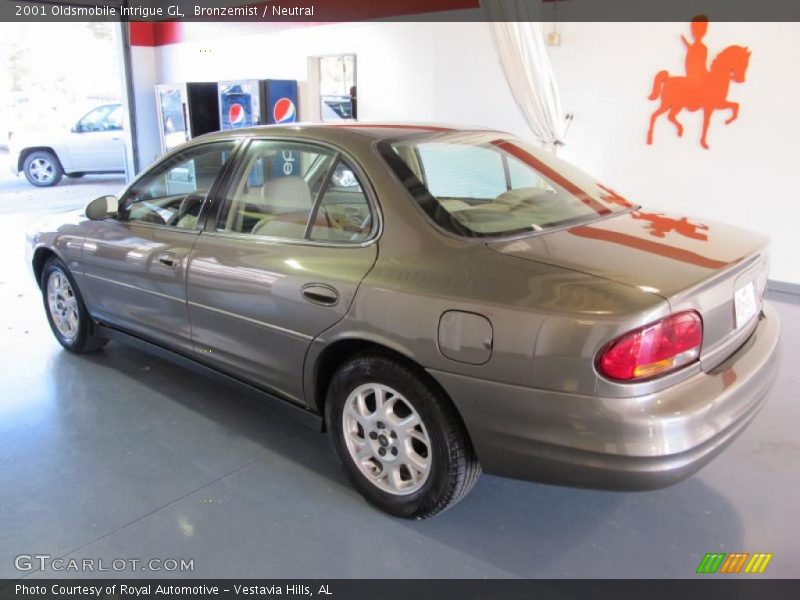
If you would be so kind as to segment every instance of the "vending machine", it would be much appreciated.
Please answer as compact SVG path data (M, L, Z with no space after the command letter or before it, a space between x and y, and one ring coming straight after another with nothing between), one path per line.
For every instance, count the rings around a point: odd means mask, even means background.
M163 84L155 86L161 145L162 152L166 153L190 139L203 134L220 130L219 100L217 84L212 82L190 82L177 84Z
M298 88L296 80L266 80L266 87L267 111L267 123L272 124L283 124L297 122L299 118L297 107L298 101Z
M298 102L297 80L231 80L218 82L219 110L219 121L222 130L243 128L263 124L283 124L297 122L299 118L297 106Z
M236 80L218 82L219 106L219 119L222 130L237 129L264 124L267 122L266 113L266 81L262 80Z

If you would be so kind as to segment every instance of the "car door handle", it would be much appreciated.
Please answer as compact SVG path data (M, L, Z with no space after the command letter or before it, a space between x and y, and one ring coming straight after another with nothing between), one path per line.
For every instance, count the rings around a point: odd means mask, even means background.
M303 297L311 303L326 306L332 306L337 304L339 299L339 294L337 290L329 285L313 283L303 286L302 291Z
M180 264L180 260L177 254L170 252L166 252L159 255L158 258L159 263L170 268L177 268Z

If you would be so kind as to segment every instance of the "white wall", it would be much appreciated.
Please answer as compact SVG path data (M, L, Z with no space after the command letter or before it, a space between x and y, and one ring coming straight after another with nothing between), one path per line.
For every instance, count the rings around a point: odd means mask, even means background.
M158 83L156 75L156 49L152 47L133 46L131 50L131 59L135 108L135 112L139 165L139 171L143 170L160 155L160 143L154 85Z
M434 42L430 35L435 24L368 24L336 25L284 30L262 35L246 35L233 38L220 38L165 46L158 49L158 77L161 82L182 81L209 81L243 78L285 78L303 80L307 78L307 57L330 54L355 53L358 57L357 69L359 104L359 117L363 119L434 119L434 65L430 58ZM420 43L413 43L416 36L420 37Z
M654 145L646 146L645 139L651 113L659 103L647 100L655 74L662 69L683 75L684 48L679 36L689 32L685 23L562 23L562 45L551 49L551 57L559 82L566 111L576 114L562 156L602 179L630 199L654 208L725 221L763 232L772 237L772 280L800 283L800 193L796 184L800 163L800 79L796 66L800 61L800 23L711 23L705 40L710 58L730 44L749 46L752 52L745 84L732 83L728 97L741 105L739 119L726 127L723 123L729 114L715 112L709 131L709 151L699 147L701 113L682 112L678 117L686 129L681 139L663 114L656 126Z
M800 159L800 79L794 66L800 63L800 24L711 23L706 41L712 55L731 43L750 46L752 55L746 84L732 84L729 97L741 103L740 120L727 127L720 123L726 116L716 113L709 133L710 151L699 147L699 113L681 114L687 132L678 140L666 118L657 125L655 146L644 144L649 116L656 103L647 100L655 73L664 67L677 74L683 71L683 48L678 35L689 32L687 24L653 23L561 23L562 46L550 49L566 110L576 116L561 154L627 197L655 209L670 210L733 223L765 232L773 238L772 279L800 284L800 243L794 229L800 221L800 203L794 182ZM156 49L155 83L175 81L202 81L240 78L276 78L307 79L307 56L353 52L358 56L359 117L363 119L434 121L477 124L506 130L531 140L532 136L511 96L496 57L488 26L484 23L357 23L312 27L170 45ZM213 25L183 24L196 27Z

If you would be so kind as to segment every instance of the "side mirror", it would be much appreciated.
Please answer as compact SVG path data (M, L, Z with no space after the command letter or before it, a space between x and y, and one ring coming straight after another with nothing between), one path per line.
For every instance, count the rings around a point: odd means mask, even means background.
M89 203L85 210L86 218L93 220L101 220L117 216L119 208L119 201L115 196L111 195L99 197Z

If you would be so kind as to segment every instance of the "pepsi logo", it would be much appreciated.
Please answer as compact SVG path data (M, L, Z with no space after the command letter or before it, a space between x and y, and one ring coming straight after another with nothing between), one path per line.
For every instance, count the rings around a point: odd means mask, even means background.
M246 112L243 106L238 103L234 103L229 107L228 114L228 120L231 126L235 126L243 124L246 116Z
M276 101L273 108L273 116L275 123L281 124L282 123L290 123L296 121L296 110L294 102L291 99L284 97Z

